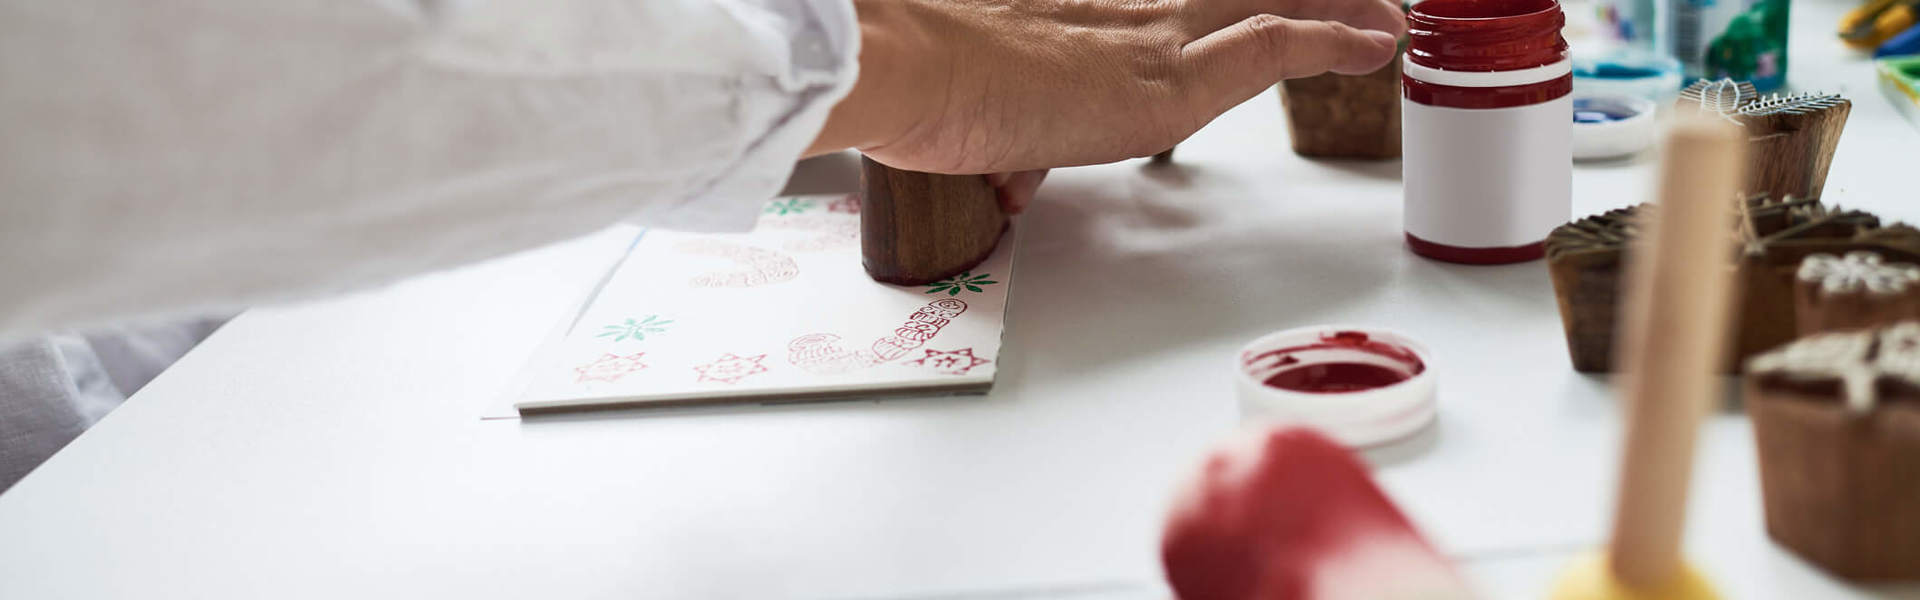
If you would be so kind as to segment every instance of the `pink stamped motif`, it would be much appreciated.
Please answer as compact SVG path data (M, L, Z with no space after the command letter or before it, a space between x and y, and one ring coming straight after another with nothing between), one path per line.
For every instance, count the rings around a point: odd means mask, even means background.
M735 384L746 377L769 370L760 362L766 358L765 354L743 357L730 353L725 353L720 358L709 364L693 367L699 374L697 381L707 381L730 384Z
M846 349L839 344L840 336L828 333L815 333L800 336L791 341L788 346L788 359L790 363L811 373L820 374L837 374L868 366L857 353Z
M828 211L832 213L853 214L859 214L862 206L859 194L848 194L839 199L831 202L827 206Z
M625 375L648 368L641 360L644 352L621 356L608 353L596 360L575 369L578 375L575 383L583 383L594 381L614 382Z
M857 247L860 239L860 220L842 215L826 214L770 217L762 221L762 226L775 229L816 232L820 235L804 239L787 242L783 247L788 251L801 252L812 252Z
M901 363L906 365L926 367L944 374L957 375L963 375L973 368L989 363L990 360L974 356L972 348L965 348L954 351L924 350L925 355L918 359Z
M726 287L753 287L783 282L795 278L799 271L796 262L784 253L717 239L701 238L681 242L676 247L680 252L729 260L745 268L739 271L716 271L694 277L690 282L691 287L709 288Z
M835 334L817 333L800 336L789 343L789 362L814 374L834 374L872 366L901 358L930 340L956 317L967 309L966 302L955 298L942 298L930 302L913 313L890 335L876 339L866 350L850 351L839 345L841 337Z

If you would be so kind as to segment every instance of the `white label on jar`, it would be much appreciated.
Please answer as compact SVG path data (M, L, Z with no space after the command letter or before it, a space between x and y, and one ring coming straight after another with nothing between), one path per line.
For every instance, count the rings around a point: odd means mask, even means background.
M1571 157L1572 99L1570 94L1541 104L1493 109L1464 109L1428 106L1402 98L1403 176L1405 194L1404 231L1425 241L1456 247L1477 248L1522 246L1542 241L1552 229L1571 220Z

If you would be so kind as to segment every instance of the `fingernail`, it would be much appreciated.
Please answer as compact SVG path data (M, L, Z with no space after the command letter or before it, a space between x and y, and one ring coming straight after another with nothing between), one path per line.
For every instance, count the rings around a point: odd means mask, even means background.
M1387 32L1376 30L1364 30L1366 35L1369 37L1371 41L1377 45L1388 46L1393 46L1397 44L1397 40L1394 35Z

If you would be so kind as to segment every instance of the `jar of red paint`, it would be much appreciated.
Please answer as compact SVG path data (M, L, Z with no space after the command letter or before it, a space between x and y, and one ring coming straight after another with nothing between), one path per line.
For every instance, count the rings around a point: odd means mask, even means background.
M1417 254L1442 261L1471 264L1506 264L1542 258L1547 233L1571 219L1571 70L1567 44L1560 34L1565 18L1556 0L1425 0L1409 10L1409 47L1403 62L1402 136L1405 196L1404 227L1409 248Z

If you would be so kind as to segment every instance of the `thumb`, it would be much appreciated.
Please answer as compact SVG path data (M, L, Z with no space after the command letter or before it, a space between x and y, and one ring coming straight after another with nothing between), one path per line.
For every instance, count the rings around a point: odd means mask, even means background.
M1210 101L1217 114L1252 97L1281 80L1316 75L1329 71L1345 74L1363 74L1373 71L1390 62L1397 48L1394 35L1381 31L1357 29L1340 22L1289 19L1269 14L1258 14L1189 43L1182 50L1183 67L1188 77L1189 90Z

